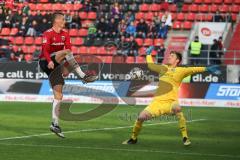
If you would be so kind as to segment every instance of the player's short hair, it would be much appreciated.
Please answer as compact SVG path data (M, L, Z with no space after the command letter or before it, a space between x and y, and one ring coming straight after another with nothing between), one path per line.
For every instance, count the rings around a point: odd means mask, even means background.
M170 55L171 54L175 54L176 56L179 61L179 64L182 60L182 54L179 52L175 51L171 51Z
M56 12L52 14L52 25L54 23L55 19L59 16L64 16L64 14L60 12Z

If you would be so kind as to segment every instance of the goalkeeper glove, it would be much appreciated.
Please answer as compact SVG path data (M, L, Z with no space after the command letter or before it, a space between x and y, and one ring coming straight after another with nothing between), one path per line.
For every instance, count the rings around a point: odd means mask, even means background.
M152 52L154 48L154 46L149 46L151 47L147 48L146 53L147 55L151 55Z
M206 71L210 72L217 75L221 75L222 74L219 66L217 65L212 65L214 66L210 66L206 67Z

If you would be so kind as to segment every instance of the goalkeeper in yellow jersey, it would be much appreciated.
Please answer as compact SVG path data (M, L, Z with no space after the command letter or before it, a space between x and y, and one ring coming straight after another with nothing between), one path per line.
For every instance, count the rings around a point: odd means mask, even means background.
M179 128L182 135L183 140L183 144L187 146L191 144L187 132L186 121L178 102L178 90L181 83L184 78L192 74L202 72L208 71L217 74L221 74L218 66L200 67L178 67L182 59L181 53L176 52L172 51L169 56L167 61L167 65L162 65L154 64L151 54L154 47L152 46L147 49L146 53L147 55L146 59L147 59L148 68L153 71L159 73L159 81L158 88L151 103L140 113L134 125L131 137L129 140L123 142L123 144L136 144L138 135L142 127L143 122L152 118L167 114L171 115L175 115L178 119L179 123Z

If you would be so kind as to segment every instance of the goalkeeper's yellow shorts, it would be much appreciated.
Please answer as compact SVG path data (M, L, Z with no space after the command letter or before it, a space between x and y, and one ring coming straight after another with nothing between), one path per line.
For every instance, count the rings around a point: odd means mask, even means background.
M166 114L172 114L172 108L178 106L179 106L179 105L178 101L171 101L173 100L168 101L154 100L144 109L144 110L148 112L153 116L151 117L156 117Z

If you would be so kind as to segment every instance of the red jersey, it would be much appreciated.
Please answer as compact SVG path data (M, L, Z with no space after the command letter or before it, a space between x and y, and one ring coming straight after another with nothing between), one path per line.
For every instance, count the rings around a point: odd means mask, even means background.
M69 34L66 31L62 30L58 33L56 32L51 28L43 33L42 51L42 52L39 57L40 58L46 58L46 59L49 63L51 60L50 55L55 52L66 49L70 49L71 51L71 43Z

